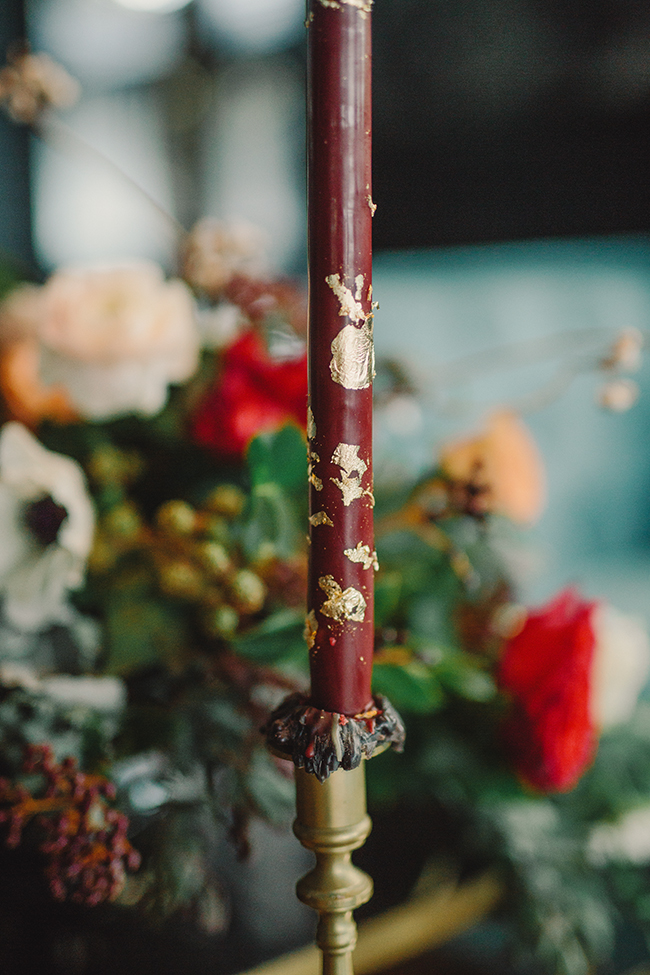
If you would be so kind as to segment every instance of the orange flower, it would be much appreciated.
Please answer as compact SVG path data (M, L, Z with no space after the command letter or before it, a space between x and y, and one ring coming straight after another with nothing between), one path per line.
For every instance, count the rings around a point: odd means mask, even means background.
M440 453L440 464L445 475L453 481L471 483L483 489L484 502L487 511L504 515L519 523L532 523L540 516L545 500L545 480L541 457L527 429L519 418L511 411L503 410L493 414L488 420L486 431L474 437L453 442L443 447Z
M33 429L42 421L46 419L59 423L70 423L78 418L65 389L60 386L45 386L41 383L39 375L39 347L34 339L25 339L10 344L0 351L0 387L6 405L12 417Z
M7 297L0 308L0 392L10 416L33 429L43 420L65 423L73 422L78 416L65 389L61 386L46 386L39 377L40 349L36 334L40 311L40 289L36 286L26 284L18 287Z

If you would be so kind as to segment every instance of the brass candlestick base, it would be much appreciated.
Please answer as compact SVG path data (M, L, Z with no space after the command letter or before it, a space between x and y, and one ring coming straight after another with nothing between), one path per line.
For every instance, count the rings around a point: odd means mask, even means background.
M353 975L352 954L357 938L357 928L351 912L371 898L373 890L373 880L351 863L351 853L363 845L371 829L371 821L366 812L365 765L363 760L357 768L349 771L337 770L322 782L303 769L296 769L297 811L294 832L302 844L316 854L316 867L297 883L297 895L302 902L316 910L320 915L316 940L323 954L323 975Z

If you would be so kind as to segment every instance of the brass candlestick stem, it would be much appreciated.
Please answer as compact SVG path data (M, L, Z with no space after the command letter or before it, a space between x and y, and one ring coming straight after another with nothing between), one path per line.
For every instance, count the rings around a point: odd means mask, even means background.
M366 812L365 765L363 760L358 767L350 771L339 769L322 782L303 769L296 769L297 813L293 831L303 845L315 853L317 862L313 870L298 882L297 895L301 901L320 913L316 939L323 956L323 975L353 975L352 955L357 939L357 929L352 912L371 898L373 890L373 880L351 863L351 853L363 845L371 829L371 821Z

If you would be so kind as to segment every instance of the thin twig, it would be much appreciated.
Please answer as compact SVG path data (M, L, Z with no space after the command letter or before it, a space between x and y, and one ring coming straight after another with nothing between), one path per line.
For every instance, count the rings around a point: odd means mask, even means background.
M169 211L119 165L100 150L91 144L53 113L47 112L42 115L32 131L46 143L52 145L61 150L71 148L101 163L144 198L157 213L163 217L173 230L175 238L183 241L188 235L187 229Z

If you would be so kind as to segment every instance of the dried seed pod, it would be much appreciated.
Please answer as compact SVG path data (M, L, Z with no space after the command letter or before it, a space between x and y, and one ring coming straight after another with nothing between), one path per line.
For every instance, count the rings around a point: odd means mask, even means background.
M239 624L239 615L234 607L224 604L207 612L204 617L204 624L208 633L213 636L227 639L232 637L235 633Z
M199 600L205 591L205 580L199 570L189 562L179 560L166 562L159 568L159 584L162 591L172 597L190 600Z
M233 568L231 559L225 547L217 541L205 541L200 543L197 549L198 556L202 565L212 574L218 577L226 576Z
M171 500L161 505L156 514L156 521L162 530L171 535L191 535L195 529L197 524L197 516L195 511L187 502L180 500Z
M134 503L126 501L114 507L108 512L103 521L103 526L106 532L110 535L116 536L122 540L133 539L139 534L142 524L140 516Z
M240 569L231 581L231 587L234 605L241 613L252 614L262 609L266 596L267 591L265 585L258 575L248 569Z
M230 484L222 484L213 490L208 496L204 503L203 507L209 511L223 516L230 519L238 517L242 512L246 499L244 494L237 486Z

